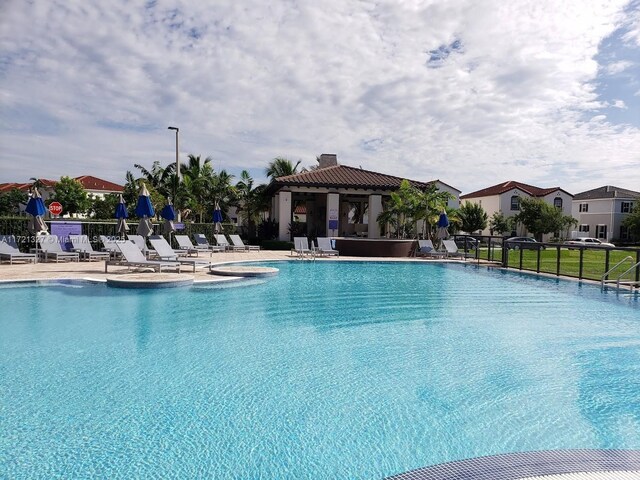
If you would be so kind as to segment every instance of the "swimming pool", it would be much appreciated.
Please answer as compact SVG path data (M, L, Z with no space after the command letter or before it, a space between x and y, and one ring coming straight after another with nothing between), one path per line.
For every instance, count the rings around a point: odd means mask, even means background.
M296 262L278 263L279 277L218 287L133 291L90 285L0 287L0 471L9 478L142 478L378 478L430 464L483 455L530 450L569 448L640 448L640 309L637 298L602 292L596 287L460 265L425 263Z

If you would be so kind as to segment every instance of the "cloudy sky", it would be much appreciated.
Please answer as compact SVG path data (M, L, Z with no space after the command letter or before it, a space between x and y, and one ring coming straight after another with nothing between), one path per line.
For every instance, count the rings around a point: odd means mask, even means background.
M280 155L310 167L320 153L337 153L340 163L419 180L439 179L467 193L505 180L517 180L543 187L560 186L573 193L607 184L640 190L640 0L505 0L273 1L261 0L173 1L0 0L0 181L26 181L31 177L53 178L90 174L121 183L135 162L150 166L155 159L166 165L175 160L175 135L167 126L180 127L180 155L212 156L216 167L237 175L245 168L262 181L266 163Z

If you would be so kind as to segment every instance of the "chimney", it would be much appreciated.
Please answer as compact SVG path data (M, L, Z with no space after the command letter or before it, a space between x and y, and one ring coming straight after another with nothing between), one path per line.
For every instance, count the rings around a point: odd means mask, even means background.
M337 154L321 154L319 158L319 168L321 169L326 168L332 166L336 166L338 165L337 158Z

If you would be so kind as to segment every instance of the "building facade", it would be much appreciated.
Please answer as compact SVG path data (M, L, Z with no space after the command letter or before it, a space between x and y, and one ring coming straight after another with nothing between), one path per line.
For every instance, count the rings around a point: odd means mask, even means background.
M573 195L559 187L543 188L530 185L515 181L508 181L464 195L460 197L461 202L469 201L471 203L480 205L491 219L494 213L501 213L508 218L517 215L520 211L520 198L538 198L560 210L566 216L572 215L572 205ZM514 236L526 236L528 233L523 225L519 225L515 230L510 233ZM488 227L479 234L488 235L493 233ZM543 241L549 239L553 234L544 235Z
M372 238L381 238L381 231L376 219L383 210L385 198L398 189L403 178L383 174L344 165L339 165L335 154L322 154L319 159L318 169L275 179L268 187L272 196L271 217L279 223L279 240L290 241L290 226L294 218L294 212L304 210L307 233L314 236L358 236ZM416 188L424 188L435 183L439 190L451 193L454 198L448 202L450 207L458 208L460 191L438 180L432 182L408 181ZM299 207L304 204L304 209Z
M640 192L633 191L611 186L604 186L576 194L572 203L573 215L579 222L575 235L579 237L592 237L607 241L613 240L624 241L630 239L628 230L622 223L632 211L636 203L640 201Z

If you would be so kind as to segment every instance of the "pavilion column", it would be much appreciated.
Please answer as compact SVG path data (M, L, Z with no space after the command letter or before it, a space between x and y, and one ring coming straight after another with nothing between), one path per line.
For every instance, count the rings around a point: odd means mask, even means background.
M382 202L382 195L369 195L368 206L368 238L380 238L380 228L378 224L377 219L379 215L383 211Z
M278 208L277 208L279 227L279 240L284 241L290 241L289 227L292 217L292 192L286 192L280 191L278 197Z
M332 237L338 236L339 230L340 201L340 195L337 193L328 193L326 200L326 228L327 236Z

